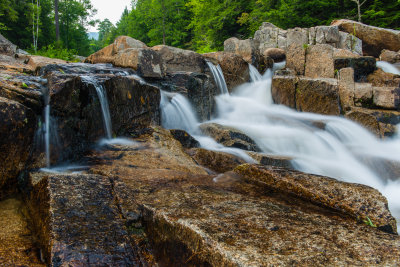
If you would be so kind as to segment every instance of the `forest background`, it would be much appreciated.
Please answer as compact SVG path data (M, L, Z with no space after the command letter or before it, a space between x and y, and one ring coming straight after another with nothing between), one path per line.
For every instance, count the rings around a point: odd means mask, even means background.
M0 33L12 42L31 53L71 60L74 55L86 56L113 42L118 35L127 35L144 42L150 46L162 44L203 52L222 50L224 40L231 37L236 37L243 39L253 36L255 32L263 22L270 22L283 29L298 27L310 27L320 25L329 25L332 20L344 18L359 20L367 24L385 28L400 29L400 0L238 0L133 0L130 9L126 8L122 14L120 20L114 25L107 19L100 21L91 19L96 12L90 0L0 0ZM97 26L99 33L98 40L89 39L87 32L88 26Z

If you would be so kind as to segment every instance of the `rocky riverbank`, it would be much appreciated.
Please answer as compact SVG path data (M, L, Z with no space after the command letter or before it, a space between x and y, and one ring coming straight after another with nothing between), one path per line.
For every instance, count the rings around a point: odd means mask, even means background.
M118 37L113 44L88 57L84 63L72 63L24 54L0 35L0 211L4 230L0 236L0 265L59 266L159 266L371 265L396 266L400 264L400 240L395 219L389 209L386 197L372 187L299 171L299 162L295 155L279 155L270 151L257 138L236 125L226 125L220 115L230 111L221 109L221 90L214 76L214 66L219 65L225 79L228 91L234 95L242 84L255 79L251 63L259 72L282 65L271 80L271 98L273 102L301 112L344 117L363 125L377 137L388 140L396 134L396 125L400 123L400 74L388 72L379 62L388 61L396 67L400 62L400 32L339 19L330 26L284 30L265 22L250 40L231 38L225 41L225 51L203 54L163 45L152 47L126 36ZM165 105L176 107L186 117L191 112L183 109L176 94L186 97L201 125L194 124L185 129L165 129ZM335 117L278 117L277 110L286 107L278 106L273 111L268 109L268 119L276 123L297 124L311 132L326 131ZM380 179L395 184L400 178L400 162L395 158L380 157L379 165L373 155L363 156L362 163L377 167ZM354 181L362 181L368 177L355 177ZM263 119L267 113L258 113Z

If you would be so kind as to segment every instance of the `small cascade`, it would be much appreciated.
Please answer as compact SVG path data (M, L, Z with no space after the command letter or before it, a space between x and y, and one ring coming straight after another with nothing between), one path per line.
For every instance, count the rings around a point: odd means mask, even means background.
M400 70L398 69L393 65L388 62L384 61L377 61L376 64L377 67L381 69L385 72L390 73L397 75L400 75Z
M286 65L286 61L281 61L283 62L278 62L273 64L273 71L275 74L275 71L279 70L284 69Z
M111 139L112 137L112 129L111 118L109 108L109 106L106 93L103 85L99 84L95 79L89 76L82 76L82 81L93 85L97 93L101 107L102 111L103 124L107 139Z
M160 105L162 120L162 126L167 129L181 129L186 131L194 137L200 144L200 146L209 150L229 153L237 156L248 162L252 163L256 162L251 157L247 155L245 151L235 148L228 148L218 143L210 137L204 136L199 128L199 124L192 107L189 101L182 95L178 93L172 93L161 91L161 100Z
M268 69L264 75L257 74L255 68L251 68L253 82L240 86L232 95L222 94L216 97L217 109L217 117L212 122L237 129L251 138L264 153L280 156L291 157L293 166L301 171L332 177L348 182L365 184L374 187L387 197L392 214L399 220L400 216L400 181L388 173L383 177L381 172L386 172L385 164L392 162L400 162L400 138L398 134L391 139L383 141L378 139L365 129L352 121L339 117L322 115L295 111L287 107L274 104L271 93L273 71ZM191 109L183 107L183 96L169 95L165 93L162 101L163 119L163 125L168 128L176 128L185 129L197 139L204 148L217 151L221 151L237 155L251 162L247 154L238 149L225 148L210 138L198 134L197 120L192 119L185 123L183 118L188 118L188 114L192 114ZM277 69L285 65L283 63L272 69ZM188 101L185 105L191 106Z
M41 130L42 137L44 137L43 141L44 141L45 152L46 162L46 167L50 169L51 161L51 149L50 145L51 133L51 127L50 106L50 97L49 92L47 87L43 87L42 90L42 94L45 106L43 113L44 123Z
M49 168L50 168L50 146L50 106L48 103L45 107L45 129L44 135L45 137L45 144L46 162L46 167Z
M225 79L221 68L220 65L215 66L214 64L208 61L207 60L207 64L209 68L210 69L216 83L216 84L220 91L220 94L229 94L229 93Z
M251 64L249 64L249 70L250 78L250 82L251 82L255 83L253 82L261 81L262 79L262 77L256 68Z
M160 106L162 114L161 113L163 127L167 129L182 129L190 133L194 133L198 132L198 125L199 123L196 117L192 107L188 100L182 95L177 93L172 93L161 91L161 99Z

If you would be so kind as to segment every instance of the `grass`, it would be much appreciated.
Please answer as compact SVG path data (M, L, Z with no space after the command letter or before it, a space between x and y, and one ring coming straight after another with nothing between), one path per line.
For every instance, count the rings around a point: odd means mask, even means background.
M35 53L32 49L29 52L32 54L51 58L55 58L73 62L79 62L80 60L76 58L77 51L72 49L60 48L59 48L54 45L49 45L45 47L43 47Z

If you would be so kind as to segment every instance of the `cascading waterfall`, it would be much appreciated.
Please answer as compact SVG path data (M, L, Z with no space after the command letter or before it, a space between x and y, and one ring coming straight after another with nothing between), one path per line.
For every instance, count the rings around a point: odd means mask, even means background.
M400 162L400 137L383 141L378 139L365 129L352 121L339 117L322 115L295 111L287 107L274 104L271 95L272 71L268 70L261 78L255 74L252 82L238 87L232 95L222 94L216 97L217 109L217 117L212 122L231 127L241 131L253 139L264 153L280 156L291 157L293 166L300 171L332 177L348 182L365 184L375 188L387 197L392 214L400 221L400 177L392 177L388 175L389 179L380 178L379 173L385 170L385 162ZM174 123L175 119L171 116L167 124L163 118L163 123L170 128L184 128L198 140L204 148L215 150L215 141L211 139L210 144L201 138L210 138L198 135L197 121L188 126L189 124ZM175 108L176 117L182 116L182 108ZM163 116L169 116L172 111L164 107ZM224 151L233 155L236 151Z
M108 145L133 145L136 143L130 139L124 138L112 138L112 126L110 113L108 101L104 86L97 81L94 77L88 76L81 76L83 82L93 85L96 91L101 106L102 114L104 129L106 135L106 139L101 139L98 143L99 146ZM130 73L126 72L119 72L118 74L125 76ZM144 81L140 77L140 82Z
M255 161L242 150L235 148L229 148L217 143L212 137L204 136L199 128L199 122L189 101L182 95L178 93L170 93L161 90L161 100L160 105L162 122L162 126L167 129L181 129L186 131L194 137L200 144L200 146L209 150L229 153L237 156L248 162L254 163Z
M338 117L321 115L294 111L284 106L274 104L270 93L272 76L268 73L263 76L262 81L246 84L238 88L234 94L230 96L223 95L216 98L218 113L218 117L213 121L220 124L238 129L253 139L263 152L275 155L292 157L294 166L301 171L333 177L343 181L366 184L379 190L388 198L390 209L399 222L400 215L400 195L393 192L400 192L400 180L396 181L397 177L387 180L381 179L378 174L380 169L384 168L383 163L387 161L400 162L400 140L395 138L385 141L379 140L369 132L354 122Z
M377 67L382 69L385 72L394 74L399 75L400 75L400 70L398 69L393 65L388 62L384 61L377 61L376 64Z
M214 64L208 61L207 60L207 64L212 73L217 86L219 88L220 92L220 94L229 94L229 93L224 76L221 68L220 65L215 66Z
M50 162L50 122L50 106L48 103L45 107L45 134L44 132L45 138L45 145L46 163L46 167L49 168L50 168L51 163Z
M164 128L169 129L181 129L186 131L192 134L196 134L199 132L198 125L199 123L196 117L192 107L188 100L182 95L177 93L172 93L161 91L161 100L160 104L161 112L162 124Z
M249 68L250 80L251 82L255 82L260 81L262 80L262 76L261 75L255 67L251 64L249 64Z
M50 100L49 91L47 87L43 87L42 90L42 94L45 106L43 113L44 119L44 123L40 131L44 141L45 152L46 162L46 167L50 169L51 161L51 152L50 143L51 133L50 129L51 127L50 106Z
M102 113L103 123L106 136L107 140L112 138L112 129L111 120L108 101L107 98L104 87L100 84L93 78L89 76L82 76L82 81L83 81L94 86L100 102Z

